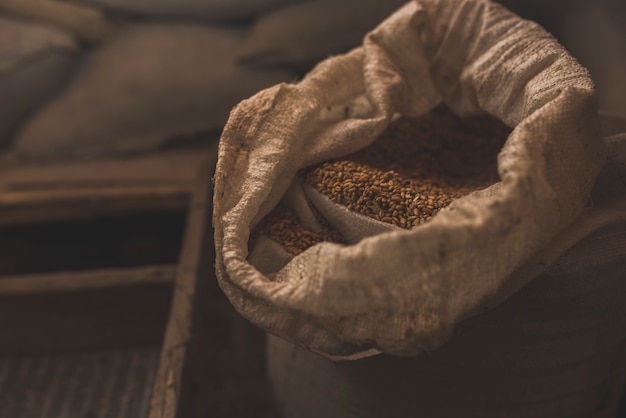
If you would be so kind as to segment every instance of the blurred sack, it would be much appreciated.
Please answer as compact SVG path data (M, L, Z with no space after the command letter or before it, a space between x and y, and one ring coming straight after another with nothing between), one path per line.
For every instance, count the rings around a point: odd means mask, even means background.
M69 2L101 8L108 11L137 15L170 18L179 18L184 17L197 19L218 20L226 20L245 19L267 10L289 2L291 0L63 0Z
M286 68L302 71L309 70L315 64L333 54L343 53L359 44L365 34L397 8L406 2L405 0L379 1L339 0L311 0L288 5L262 15L252 24L240 53L240 60L254 67L271 68Z
M101 40L108 35L115 25L105 17L99 10L79 5L70 4L55 0L0 0L0 11L20 18L54 26L72 33L85 40L92 42L96 42Z
M0 149L10 143L12 135L18 124L24 118L62 85L75 63L78 47L72 36L62 31L46 26L0 17Z
M290 79L292 75L277 71L254 71L238 65L235 61L235 54L241 42L241 31L189 25L167 25L147 24L121 29L98 49L86 55L76 75L61 93L27 121L15 138L14 152L21 158L63 158L77 156L97 156L153 150L173 137L220 130L227 118L229 110L240 100L267 86Z
M563 11L555 23L557 36L578 60L590 70L598 92L600 109L605 109L626 118L626 39L626 3L620 0L581 0L571 3L563 2Z

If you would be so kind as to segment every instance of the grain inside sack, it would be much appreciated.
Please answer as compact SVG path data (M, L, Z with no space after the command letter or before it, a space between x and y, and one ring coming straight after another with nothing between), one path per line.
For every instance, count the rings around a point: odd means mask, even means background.
M276 209L266 216L254 231L250 243L250 247L254 247L259 235L264 235L281 245L289 254L294 255L300 254L305 250L320 242L334 242L341 243L343 241L339 232L324 222L322 228L318 231L313 231L305 227L298 219L295 213L284 205L280 204Z
M489 115L458 117L443 105L418 118L401 117L392 123L374 143L360 151L343 158L335 159L300 170L300 178L332 201L373 219L407 229L424 224L455 199L490 186L499 180L497 169L497 155L511 130L500 121ZM317 232L307 229L298 219L296 213L281 204L264 219L254 231L254 236L263 235L281 244L288 253L295 255L320 242L344 242L339 233L315 212L321 226Z
M346 158L331 161L306 169L302 173L307 183L335 202L374 219L408 229L430 220L440 210L447 206L455 199L498 182L496 157L510 130L496 118L485 116L462 118L456 116L446 108L440 107L419 118L399 118L370 146Z

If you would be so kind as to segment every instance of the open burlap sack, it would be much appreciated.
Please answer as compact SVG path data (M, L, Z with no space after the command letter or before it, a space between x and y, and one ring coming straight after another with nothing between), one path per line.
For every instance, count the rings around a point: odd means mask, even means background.
M406 5L369 34L360 48L321 63L297 85L276 85L243 102L232 112L221 139L215 183L214 217L218 276L222 288L239 312L261 327L310 350L334 358L355 358L382 351L393 354L414 354L440 346L449 338L457 322L497 305L533 279L585 234L574 233L558 247L550 243L583 213L596 178L606 159L597 113L593 84L587 73L545 30L486 0L420 0ZM501 181L483 191L458 199L426 224L407 231L392 231L370 236L352 245L321 243L296 256L274 274L263 274L248 261L248 241L251 229L282 199L300 168L366 147L386 128L394 115L418 116L442 102L460 116L488 112L514 128L498 157L498 170ZM610 221L597 222L598 228Z

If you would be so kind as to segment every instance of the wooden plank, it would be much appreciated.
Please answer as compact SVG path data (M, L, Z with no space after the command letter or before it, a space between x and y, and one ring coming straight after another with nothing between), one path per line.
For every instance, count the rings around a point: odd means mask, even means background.
M116 269L104 269L88 271L48 273L10 276L0 276L0 295L26 295L40 293L55 293L85 290L93 290L114 287L127 287L154 284L170 284L174 282L177 266L173 265L155 265L132 268Z
M27 164L13 165L0 169L0 226L27 223L89 218L115 213L154 210L174 210L186 208L195 183L198 167L212 151L208 148L155 154L125 159L85 161L67 163Z
M191 410L193 406L192 393L194 362L198 348L197 341L203 331L199 329L197 321L199 305L208 302L197 299L205 297L206 282L214 279L213 266L214 262L211 227L212 194L211 180L216 160L215 154L203 164L189 210L188 222L184 238L182 255L176 279L171 311L161 355L159 369L155 380L149 418L178 418L194 416Z
M30 294L0 294L0 354L15 355L29 353L44 354L76 352L86 350L117 349L140 346L158 346L162 343L172 295L173 284L169 283L139 283L132 286L121 285L113 287L75 289L67 292L41 292Z
M121 187L105 189L79 189L57 193L49 193L42 191L26 193L5 193L0 196L0 226L26 224L67 220L90 219L113 214L155 211L164 210L184 210L188 205L191 192L188 185L182 185L174 187L163 187L145 188Z
M193 184L196 177L198 165L206 159L207 148L198 150L185 150L141 155L136 157L68 162L27 163L17 163L3 167L0 171L0 192L9 191L64 189L100 187L108 187L112 185L127 184L137 186L143 186L151 184L168 184L168 182Z
M0 406L4 418L94 418L99 417L122 418L143 418L147 416L152 383L158 364L160 345L151 346L131 347L124 349L100 350L93 352L54 353L31 356L14 355L0 356ZM19 369L27 372L18 373Z

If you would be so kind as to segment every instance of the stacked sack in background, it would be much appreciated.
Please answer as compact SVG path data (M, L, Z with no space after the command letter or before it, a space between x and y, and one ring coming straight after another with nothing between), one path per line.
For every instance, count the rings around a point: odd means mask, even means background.
M259 90L277 83L295 81L324 57L346 51L359 44L364 34L405 1L394 0L386 2L343 0L185 0L131 1L107 0L0 0L0 149L4 155L3 161L108 156L150 151L177 140L201 137L217 138L233 106Z
M538 22L550 32L590 71L598 92L600 109L626 119L626 80L623 75L626 64L626 3L622 0L501 0L500 2L526 18Z

